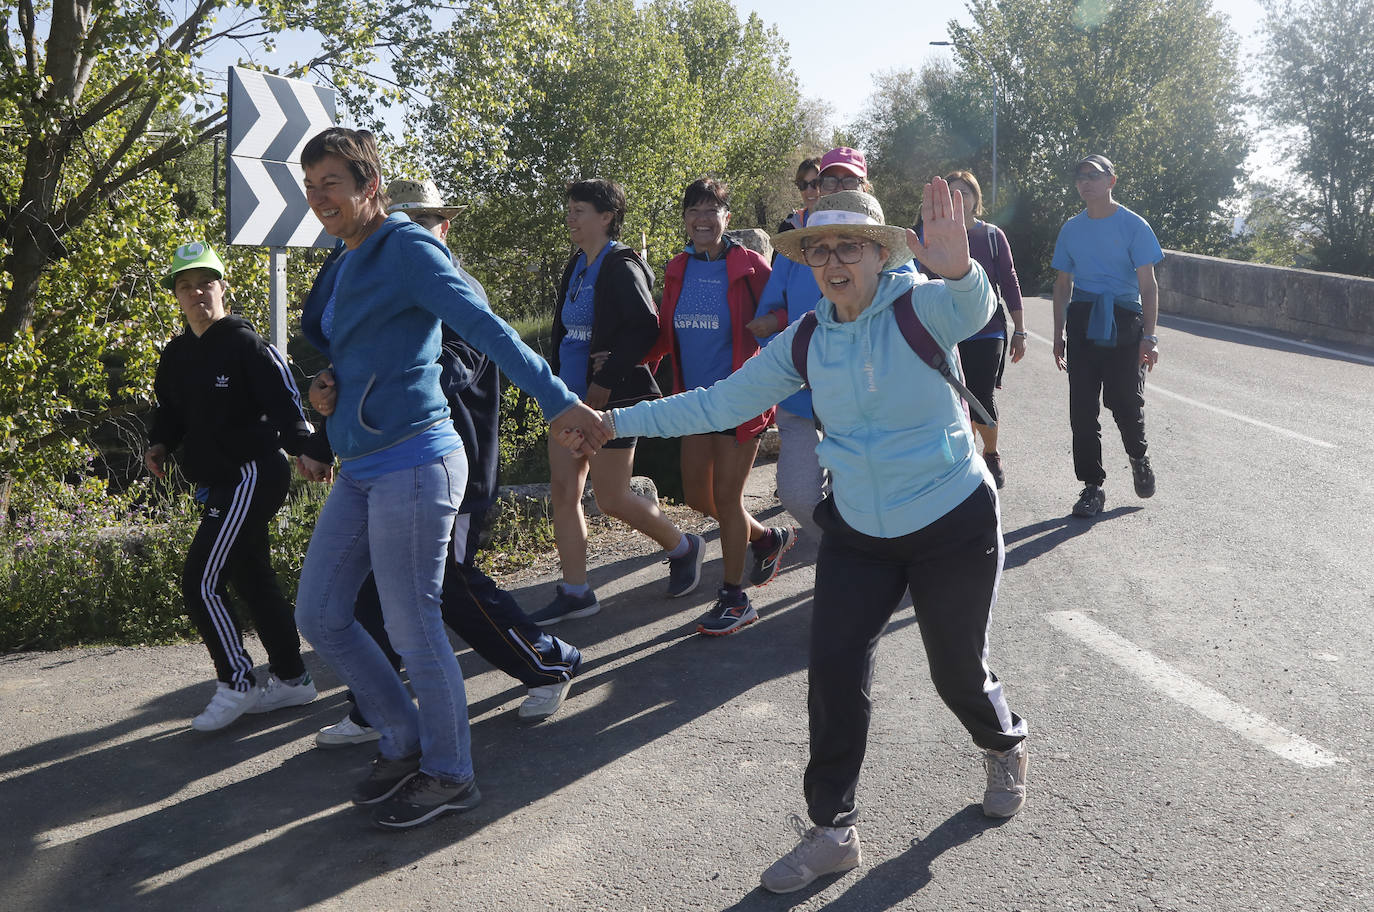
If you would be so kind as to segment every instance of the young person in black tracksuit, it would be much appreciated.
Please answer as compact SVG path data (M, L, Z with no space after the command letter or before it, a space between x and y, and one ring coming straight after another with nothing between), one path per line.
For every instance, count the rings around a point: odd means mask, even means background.
M448 327L443 325L440 383L469 462L468 482L459 509L445 571L441 605L444 623L489 663L523 683L529 690L518 711L522 719L535 721L549 717L560 708L582 661L577 648L542 631L524 612L512 596L475 565L487 512L495 501L498 486L500 374L495 364ZM432 181L397 180L388 185L389 212L402 212L444 241L455 209L444 205ZM376 583L370 575L359 592L355 615L399 669L402 663L386 635ZM379 736L355 706L347 717L317 733L317 746L336 747L378 740ZM323 372L310 387L311 404L323 414L332 413L335 403L332 373ZM460 268L461 274L485 301L486 295L479 282Z
M309 703L317 693L303 662L292 608L279 589L269 558L268 523L285 502L291 470L280 449L312 459L331 460L327 445L303 414L298 390L284 357L256 333L247 321L226 313L224 266L214 251L200 242L179 246L162 284L174 293L189 327L164 348L157 370L154 389L157 403L144 464L156 477L163 478L168 455L179 447L182 474L203 488L204 515L189 548L182 579L183 600L215 663L218 684L208 707L192 720L192 727L204 732L223 728L243 714ZM238 624L225 596L228 580L247 607L268 655L270 672L264 681L258 682Z

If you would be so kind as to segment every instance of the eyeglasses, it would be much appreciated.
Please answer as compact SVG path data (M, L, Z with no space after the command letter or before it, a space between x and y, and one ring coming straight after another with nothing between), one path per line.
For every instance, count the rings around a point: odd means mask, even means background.
M853 175L847 175L842 177L827 175L820 178L820 190L828 192L833 192L837 190L857 190L862 186L864 179Z
M821 182L820 177L808 180L796 180L796 186L799 191L804 191L808 189L819 189Z
M803 257L807 265L816 268L825 266L833 254L840 264L852 265L859 262L863 257L865 248L869 242L842 242L833 248L822 246L816 246L804 247L802 251Z

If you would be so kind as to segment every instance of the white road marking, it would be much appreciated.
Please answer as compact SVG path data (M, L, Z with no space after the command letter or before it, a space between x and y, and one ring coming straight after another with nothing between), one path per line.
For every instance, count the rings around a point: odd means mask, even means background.
M1147 380L1146 389L1148 393L1153 392L1175 399L1189 405L1268 430L1318 447L1335 449L1335 444L1315 438L1275 425L1175 393ZM1052 340L1033 332L1028 335L1039 341L1052 345Z
M1340 349L1332 348L1252 329L1180 316L1175 314L1161 314L1170 322L1185 322L1213 328L1218 330L1248 335L1279 343L1298 347L1312 351L1346 358L1368 364L1374 365L1374 357Z
M1056 628L1099 652L1155 689L1256 744L1299 766L1313 768L1330 766L1347 761L1264 717L1238 704L1219 692L1183 673L1080 612L1060 611L1047 614L1047 619Z

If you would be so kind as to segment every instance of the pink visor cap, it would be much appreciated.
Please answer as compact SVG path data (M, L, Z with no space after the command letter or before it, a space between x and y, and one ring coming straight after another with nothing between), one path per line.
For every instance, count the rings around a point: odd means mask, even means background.
M866 162L863 154L857 150L847 147L838 147L827 152L821 160L819 171L823 174L832 167L838 168L848 173L861 178L867 178Z

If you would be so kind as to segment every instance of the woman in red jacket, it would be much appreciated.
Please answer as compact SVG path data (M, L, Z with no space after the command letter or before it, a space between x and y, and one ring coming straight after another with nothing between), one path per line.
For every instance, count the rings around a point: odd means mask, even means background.
M758 297L771 273L766 259L723 234L730 220L727 186L716 180L704 177L691 184L684 193L683 214L688 245L667 265L660 317L659 349L673 356L674 392L711 385L736 370L759 350L757 339L745 327L756 311ZM762 586L776 577L780 556L795 541L792 528L765 528L744 509L742 491L759 447L759 437L772 421L772 409L730 431L682 437L681 458L684 492L688 505L719 522L723 561L723 584L714 607L699 623L698 632L717 636L732 633L758 618L743 588L746 557L753 557L748 583Z

